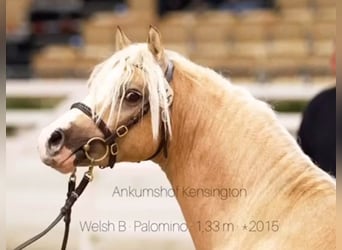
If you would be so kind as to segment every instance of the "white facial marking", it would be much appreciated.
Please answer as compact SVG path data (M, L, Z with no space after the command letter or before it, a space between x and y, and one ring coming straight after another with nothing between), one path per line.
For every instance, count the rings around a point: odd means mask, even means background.
M75 109L71 109L63 115L43 129L40 134L38 138L38 150L41 158L43 162L47 163L51 161L51 157L48 153L47 147L47 143L51 136L53 132L57 130L57 129L66 130L70 128L72 123L73 122L79 118L77 117L84 115L81 110ZM71 153L71 151L64 148L61 151L53 160L58 162L67 158ZM91 99L88 97L81 102L91 107L92 104Z

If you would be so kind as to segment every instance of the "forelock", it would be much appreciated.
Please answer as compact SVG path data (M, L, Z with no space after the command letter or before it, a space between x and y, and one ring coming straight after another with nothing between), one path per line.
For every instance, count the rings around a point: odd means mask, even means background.
M116 124L120 115L121 107L123 100L124 92L134 76L135 69L138 67L142 73L142 79L144 86L148 89L152 128L153 138L157 140L159 131L161 107L167 107L167 98L165 84L169 84L166 80L160 66L158 65L153 56L149 51L146 44L135 44L117 52L103 62L95 67L88 81L89 93L93 103L97 104L101 103L101 110L94 110L102 119L107 109L110 108L109 113L109 118L108 122L111 124ZM170 114L168 108L164 110L167 123L167 130L171 136ZM115 115L115 110L119 111Z

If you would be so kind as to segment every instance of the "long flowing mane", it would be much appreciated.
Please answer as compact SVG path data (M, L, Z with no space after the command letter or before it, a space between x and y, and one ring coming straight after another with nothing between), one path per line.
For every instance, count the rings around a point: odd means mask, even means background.
M95 67L89 79L88 84L93 103L101 103L100 110L93 109L101 119L104 116L106 109L110 107L108 122L117 125L121 110L124 96L128 86L133 79L135 70L140 68L144 84L144 88L147 88L151 114L151 118L153 137L154 139L158 138L160 118L160 108L164 106L165 117L167 121L168 132L171 136L171 131L170 116L167 103L167 98L165 85L169 84L165 78L164 74L145 44L135 44L119 51L103 62ZM112 115L116 113L116 118Z
M158 138L160 117L160 107L167 107L167 97L164 85L168 84L161 69L150 52L145 44L134 44L126 48L117 52L107 59L95 67L88 81L91 96L93 103L101 103L100 110L95 110L99 107L94 107L94 111L98 114L100 118L103 118L106 108L110 107L108 123L117 125L117 119L120 115L121 107L125 91L133 78L135 69L141 69L144 85L148 89L151 112L151 118L153 137ZM198 84L202 82L204 77L212 84L224 90L232 87L243 96L247 97L251 97L250 93L243 89L234 87L229 80L225 78L213 70L196 64L174 51L165 50L166 57L181 66L179 70L183 71L189 77ZM168 127L168 132L171 136L170 114L168 108L164 109ZM117 117L112 115L116 113Z

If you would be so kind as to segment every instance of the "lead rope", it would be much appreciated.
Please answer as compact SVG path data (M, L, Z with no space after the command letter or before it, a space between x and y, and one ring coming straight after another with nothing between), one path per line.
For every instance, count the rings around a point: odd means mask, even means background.
M66 249L68 240L70 224L71 220L71 213L72 211L71 206L70 208L66 213L64 217L65 227L64 234L63 238L62 245L61 249L64 250ZM68 186L67 198L68 200L72 193L74 190L75 192L76 182L76 176L75 171L76 173L76 167L74 171L72 174L71 174L69 179Z
M92 162L87 171L84 175L78 186L76 188L76 178L75 171L72 173L69 179L68 188L67 198L64 205L61 209L59 214L53 222L44 230L30 239L15 248L14 250L20 250L25 248L33 243L42 237L46 234L53 228L64 218L65 224L65 228L62 246L61 249L64 250L66 249L68 239L70 224L71 209L74 204L79 197L83 192L87 186L89 182L93 181L93 169L94 167Z

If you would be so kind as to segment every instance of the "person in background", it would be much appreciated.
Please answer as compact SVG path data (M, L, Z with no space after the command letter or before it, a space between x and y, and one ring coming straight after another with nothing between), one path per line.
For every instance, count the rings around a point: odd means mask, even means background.
M274 7L274 1L272 0L221 0L218 6L218 9L225 10L229 10L237 12L253 10L257 9L272 8Z
M246 10L250 10L268 8L275 8L275 0L158 0L158 10L160 17L170 11L190 10L203 9L211 9L228 10L237 12Z
M298 133L298 141L304 151L313 161L316 164L321 168L330 174L336 177L336 84L335 87L324 90L311 100L303 114L303 118ZM334 51L331 60L332 71L336 76L336 51Z

